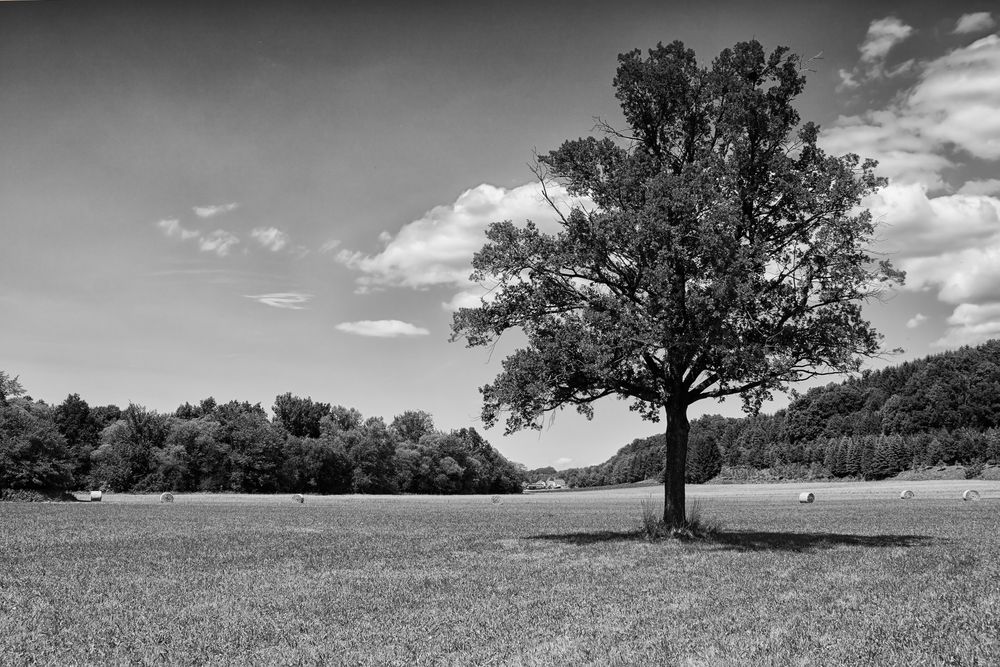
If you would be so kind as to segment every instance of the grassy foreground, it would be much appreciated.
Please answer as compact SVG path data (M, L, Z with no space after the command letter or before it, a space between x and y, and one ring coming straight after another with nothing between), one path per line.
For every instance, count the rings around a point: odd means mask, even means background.
M699 543L648 542L637 535L641 499L657 498L656 488L505 497L497 504L489 497L309 497L302 506L285 497L177 496L173 505L157 504L156 497L108 496L103 503L0 504L0 664L469 664L486 665L575 664L1000 665L1000 482L976 482L983 500L964 503L959 496L969 482L913 482L917 498L900 501L897 487L885 484L730 486L690 488L705 520L722 524L719 537ZM816 503L802 506L795 500L802 489L816 492Z

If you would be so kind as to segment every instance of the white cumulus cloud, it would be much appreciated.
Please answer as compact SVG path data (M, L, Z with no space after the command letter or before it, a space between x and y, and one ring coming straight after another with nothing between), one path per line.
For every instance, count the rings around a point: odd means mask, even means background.
M931 344L937 347L946 348L977 344L992 338L1000 338L1000 301L984 304L960 304L948 319L949 329L943 337Z
M543 231L556 231L558 217L544 197L540 183L530 183L510 189L483 184L465 191L452 203L435 207L416 220L405 225L394 235L383 232L379 237L383 247L379 253L371 254L343 249L336 256L337 261L361 274L356 281L361 292L390 286L425 289L436 286L459 287L462 291L443 307L454 310L461 305L472 305L472 293L476 293L477 287L469 281L472 256L484 245L486 228L495 221L512 220L516 225L531 220ZM564 211L568 211L571 200L561 186L548 184L548 194Z
M913 28L892 16L871 21L865 39L859 47L862 62L875 63L883 61L893 47L913 34Z
M193 207L195 214L200 218L206 219L230 212L238 208L238 203L232 201L232 203L217 205L197 206Z
M352 322L346 322L336 325L336 329L345 333L369 337L387 338L421 336L430 334L428 330L400 320L363 320Z
M475 308L481 305L485 290L478 288L467 289L454 294L447 302L442 303L442 307L448 311L456 311L462 308Z
M906 328L913 329L918 327L929 318L921 313L917 313L914 317L910 318L905 324Z
M981 32L990 30L996 26L996 22L990 12L984 11L964 14L959 18L953 31L955 34L965 34Z
M958 194L929 197L927 187L918 183L891 183L864 202L881 225L880 233L884 236L883 247L887 252L904 257L940 256L946 253L982 246L990 241L1000 230L1000 200L989 196Z
M980 159L993 160L1000 158L1000 36L989 35L970 44L953 50L922 65L914 84L899 94L889 106L856 116L842 117L823 134L823 146L836 155L851 152L880 160L880 173L895 181L919 182L935 188L945 187L940 172L955 164L942 153L949 148Z
M304 309L306 303L311 300L313 295L305 293L295 292L281 292L279 293L274 293L255 295L246 295L246 297L255 300L261 304L276 308L298 310Z
M940 300L951 304L974 303L1000 299L1000 243L994 240L987 245L949 252L937 256L921 257L903 260L899 264L907 273L907 287L918 290L923 288L936 290Z
M1000 283L1000 198L982 194L961 194L930 196L926 187L918 184L891 184L867 202L878 220L884 222L879 248L890 256L896 266L906 271L905 290L933 292L940 301L954 305L954 313L948 320L945 335L934 345L951 346L981 342L1000 331ZM914 329L925 321L925 317L918 315L905 324Z
M983 180L973 180L965 183L958 189L958 194L981 195L1000 195L1000 179L987 179Z
M896 182L920 183L937 188L943 187L941 172L952 165L951 160L940 154L939 148L933 140L920 134L910 127L911 123L891 111L882 110L867 113L862 116L842 116L837 119L836 124L823 132L820 142L825 151L834 155L857 154L864 158L873 158L879 161L878 173Z
M268 227L266 228L260 227L252 230L251 235L261 246L273 252L279 251L288 245L288 238L287 234L274 227Z
M895 264L907 272L906 290L936 290L941 301L955 304L1000 298L1000 199L983 195L949 195L929 197L924 186L891 184L869 200L868 204L876 218L883 223L880 247L892 257Z
M916 129L940 145L951 145L975 157L992 160L1000 158L1000 60L1000 35L989 35L963 48L957 49L929 63L922 74L920 80L910 94L901 112L904 116L912 118Z

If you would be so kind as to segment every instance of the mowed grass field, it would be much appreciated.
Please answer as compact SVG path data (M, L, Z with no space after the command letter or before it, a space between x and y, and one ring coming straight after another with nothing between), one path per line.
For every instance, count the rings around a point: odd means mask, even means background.
M177 495L173 504L159 504L156 496L108 495L102 503L0 504L0 664L484 665L1000 665L1000 482L952 482L688 487L704 521L720 524L717 537L699 542L647 541L638 534L642 500L661 500L659 487L505 496L499 504L488 497L308 497L301 506L288 497ZM964 488L978 488L981 501L962 502ZM798 504L799 491L814 491L816 503ZM917 492L913 500L899 500L902 487Z

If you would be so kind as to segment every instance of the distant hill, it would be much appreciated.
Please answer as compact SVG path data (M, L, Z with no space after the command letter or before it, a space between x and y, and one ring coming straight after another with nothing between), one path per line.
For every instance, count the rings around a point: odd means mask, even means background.
M1000 340L991 340L981 345L933 355L813 389L795 397L788 408L769 415L733 418L710 415L692 421L688 460L688 482L704 482L718 474L724 464L729 469L769 469L778 471L777 476L884 478L904 470L934 465L963 465L973 475L986 464L1000 463ZM572 487L629 483L650 478L662 478L664 445L662 434L634 440L602 464L558 472Z

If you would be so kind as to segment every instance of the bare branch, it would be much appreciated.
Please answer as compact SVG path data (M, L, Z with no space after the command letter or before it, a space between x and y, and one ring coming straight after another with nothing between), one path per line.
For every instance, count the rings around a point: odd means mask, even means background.
M630 143L634 143L640 141L639 137L623 133L612 126L599 116L592 117L595 123L591 131L599 131L604 134L628 141Z
M549 174L548 167L538 159L536 154L534 162L529 164L529 168L538 180L541 187L542 195L549 206L559 217L563 224L568 224L568 220L550 195L548 190L547 183L549 179Z
M823 51L821 51L816 54L807 60L800 64L799 69L800 72L806 71L812 73L817 71L813 69L806 66L816 61L823 60Z

